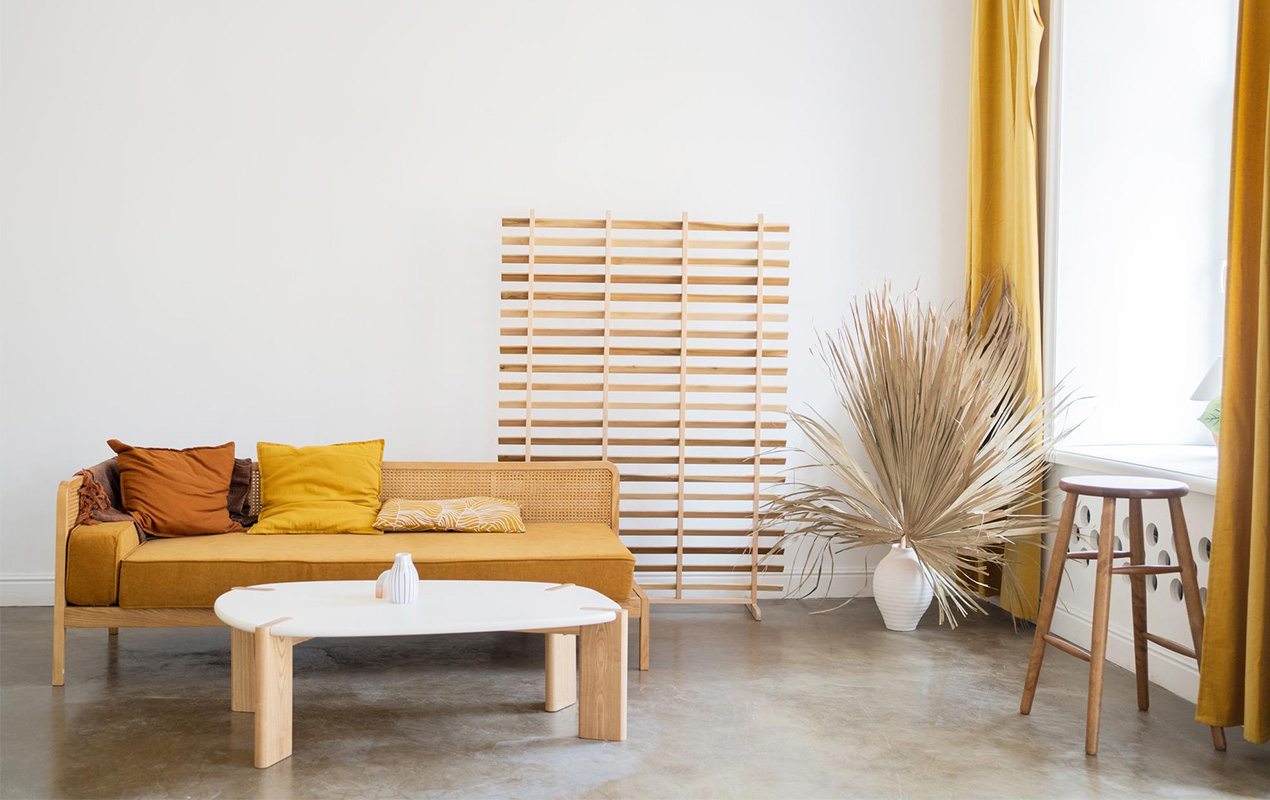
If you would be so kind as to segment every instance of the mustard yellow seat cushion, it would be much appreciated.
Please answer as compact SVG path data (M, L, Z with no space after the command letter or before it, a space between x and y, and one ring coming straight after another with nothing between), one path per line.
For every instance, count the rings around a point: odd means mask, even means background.
M380 507L381 467L384 443L383 439L325 446L300 447L262 442L256 446L260 475L261 510L258 521L250 530L251 534L344 533L378 534L374 524Z
M128 553L120 567L119 605L132 608L211 607L218 596L232 587L272 582L320 580L373 580L392 564L396 552L410 552L423 579L510 580L572 583L594 589L618 602L626 600L632 591L634 558L610 527L597 523L530 523L524 533L404 533L374 537L338 535L253 536L247 533L150 540Z
M384 501L374 526L381 531L442 531L508 533L524 532L525 528L518 504L495 498L478 496L447 500L413 500L391 499Z

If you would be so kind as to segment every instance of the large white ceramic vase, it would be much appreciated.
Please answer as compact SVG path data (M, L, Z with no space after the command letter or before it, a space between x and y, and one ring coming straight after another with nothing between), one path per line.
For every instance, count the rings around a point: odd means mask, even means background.
M933 596L933 587L912 548L902 544L894 544L873 572L873 589L876 602L887 628L896 631L913 631L930 604Z

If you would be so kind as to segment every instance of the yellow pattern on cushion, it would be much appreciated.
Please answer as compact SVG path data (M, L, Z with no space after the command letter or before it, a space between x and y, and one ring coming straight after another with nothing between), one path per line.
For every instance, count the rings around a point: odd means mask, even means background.
M385 531L438 531L516 533L525 531L518 504L495 498L478 496L457 499L437 500L414 500L392 499L385 501L375 522L375 528Z
M335 533L379 534L373 525L380 506L378 497L381 490L381 468L384 440L377 440L324 446L300 447L263 442L257 444L260 478L261 510L258 522L248 532L256 534Z

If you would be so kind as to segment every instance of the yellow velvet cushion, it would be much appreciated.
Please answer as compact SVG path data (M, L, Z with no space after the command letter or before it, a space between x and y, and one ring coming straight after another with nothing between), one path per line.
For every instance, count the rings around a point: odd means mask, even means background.
M249 531L254 534L329 533L354 533L377 534L374 524L380 505L381 469L384 441L378 440L324 446L300 447L262 442L256 446L260 475L261 509L258 521Z
M409 552L422 580L488 580L569 583L591 588L619 602L630 597L635 559L610 527L597 523L528 522L524 534L424 532L371 536L309 535L255 536L244 533L170 539L152 539L128 553L119 568L119 606L135 608L212 607L218 596L234 587L276 582L336 580L373 580L393 563L395 553Z
M508 533L520 533L526 531L517 503L489 497L479 496L448 500L414 500L392 499L385 501L375 522L375 528L385 531L442 531Z
M70 531L67 546L66 577L66 601L75 605L113 605L117 602L120 564L126 556L139 547L140 541L136 524L130 522L109 522L90 525L78 525Z

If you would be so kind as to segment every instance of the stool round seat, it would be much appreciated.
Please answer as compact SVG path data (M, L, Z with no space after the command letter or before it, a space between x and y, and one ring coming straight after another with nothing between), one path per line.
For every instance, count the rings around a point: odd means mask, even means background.
M1179 481L1158 478L1134 476L1092 475L1084 475L1064 478L1060 480L1060 488L1065 492L1088 496L1136 499L1155 499L1183 497L1189 493L1188 485Z

